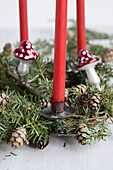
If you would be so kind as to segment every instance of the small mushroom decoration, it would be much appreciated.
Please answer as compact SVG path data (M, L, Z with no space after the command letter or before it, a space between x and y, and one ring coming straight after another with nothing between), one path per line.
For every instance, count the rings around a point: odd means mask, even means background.
M29 61L31 60L35 60L38 56L37 52L32 48L32 46L31 42L27 41L22 41L19 47L20 48L15 49L14 53L15 57L19 58L20 60L19 66L18 67L18 71L19 73L24 75L25 74L29 72Z
M85 70L88 77L88 78L90 85L95 85L100 91L101 89L99 83L100 85L100 79L97 74L94 68L97 63L99 62L99 58L93 55L87 50L82 49L82 51L81 49L78 55L79 61L79 62L77 66L77 69L81 70Z

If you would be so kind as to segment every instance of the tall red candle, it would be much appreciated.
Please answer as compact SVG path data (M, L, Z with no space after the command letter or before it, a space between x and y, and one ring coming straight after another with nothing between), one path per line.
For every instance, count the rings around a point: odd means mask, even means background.
M86 36L85 21L85 4L84 0L79 0L75 1L77 2L77 48L78 54L81 49L86 49Z
M19 7L20 21L20 41L22 42L24 40L28 40L28 26L27 11L27 0L19 0Z
M54 110L56 110L56 108L55 101L60 102L65 100L65 76L66 58L66 44L67 26L67 0L56 0L56 17L55 34L55 45L54 62L54 69L53 86L53 96L54 106Z

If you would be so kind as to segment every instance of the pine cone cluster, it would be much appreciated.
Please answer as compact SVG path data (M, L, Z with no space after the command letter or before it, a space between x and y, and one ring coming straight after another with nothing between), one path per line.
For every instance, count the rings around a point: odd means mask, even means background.
M49 101L46 99L40 99L40 103L43 109L44 108L51 107L51 105L50 101Z
M9 102L8 98L9 98L6 94L2 93L0 93L0 108L2 106L6 106Z
M111 61L112 59L113 61L113 49L109 49L104 55L102 58L103 62L106 63Z
M101 99L99 94L98 93L94 93L92 97L90 99L90 109L93 111L95 111L99 109L101 103Z
M85 145L86 144L85 139L86 139L85 135L88 135L88 128L86 124L85 123L82 123L78 124L76 132L76 140L79 140L77 141L83 145Z
M86 86L82 84L78 85L74 86L76 87L72 87L71 91L73 91L69 93L72 93L71 99L72 97L74 99L76 95L77 92L81 97L82 98L81 94L82 96L84 92L85 93L87 89L87 86ZM68 96L66 99L66 103L70 106L71 106L71 103ZM84 97L83 96L83 98L84 98ZM79 98L79 100L80 100L80 99Z
M87 94L81 94L78 98L78 103L83 106L88 106L89 104L89 95Z
M92 111L94 111L98 110L101 104L101 99L99 94L98 93L94 93L92 97L90 99L88 94L81 94L78 98L78 103L83 106L89 106Z
M78 101L78 104L82 106L86 106L90 107L91 110L94 111L98 110L101 105L101 99L99 94L98 93L94 93L92 97L89 97L89 94L85 93L87 90L87 86L86 86L82 84L78 85L75 85L77 86L71 88L70 93L72 94L69 94L72 100L73 99L74 99L76 95L77 92L78 94L78 99L77 97ZM66 103L70 106L71 106L72 102L68 96L66 99Z
M12 133L12 136L10 140L12 148L16 149L17 147L17 149L21 146L19 145L23 145L23 142L26 141L26 134L27 136L26 129L23 127L19 127L15 129L17 130L16 131Z
M7 56L11 54L12 50L12 47L10 43L6 43L3 49L3 53L4 51L7 55Z

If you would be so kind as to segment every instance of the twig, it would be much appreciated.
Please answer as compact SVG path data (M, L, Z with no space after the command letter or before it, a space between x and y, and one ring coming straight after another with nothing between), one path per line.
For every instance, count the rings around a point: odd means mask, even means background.
M113 121L110 115L109 114L108 112L108 117L109 117L112 123L113 123Z
M19 104L20 105L24 108L25 108L30 111L33 109L30 107L28 107L21 103L16 101L11 100L10 102ZM37 113L38 115L38 112L34 110L33 112Z
M101 78L103 78L107 76L113 77L113 74L112 76L110 71L109 73L107 73L100 77Z
M36 89L35 89L31 86L29 85L31 84L24 82L24 84L21 80L21 79L18 78L17 75L12 72L8 70L4 69L5 72L14 79L19 83L17 84L19 84L27 89L28 91L36 96L38 96L42 98L44 98L44 95L37 92Z
M102 133L104 132L105 124L106 119L103 120ZM105 118L108 114L107 109L105 112Z
M37 79L39 76L40 75L36 75L33 79L29 80L28 78L27 82L30 83Z
M106 116L97 116L99 117L95 117L86 119L86 120L90 120L99 119L103 119L108 117Z

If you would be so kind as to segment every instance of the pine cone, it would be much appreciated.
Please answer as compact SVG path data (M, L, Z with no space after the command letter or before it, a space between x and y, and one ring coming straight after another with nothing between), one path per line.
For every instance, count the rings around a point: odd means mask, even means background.
M26 133L27 135L26 130L24 127L19 127L15 129L17 130L16 131L12 133L12 136L10 140L11 144L11 146L15 149L20 147L20 145L23 145L23 142L26 141Z
M49 137L48 135L48 139L45 145L44 142L44 138L43 135L39 141L38 138L36 139L35 143L35 147L38 147L40 149L44 149L49 143Z
M77 92L85 93L87 89L87 86L83 84L79 84L81 85L76 85L75 88L76 92L79 93Z
M64 134L66 135L67 133L67 128L63 127L64 128L60 127L57 127L59 128L55 128L57 129L55 130L57 134L61 135Z
M40 99L40 103L43 109L44 108L51 107L51 103L46 99Z
M2 93L0 93L0 108L2 106L6 106L9 102L8 98L9 98L6 94Z
M87 86L86 86L82 84L78 85L76 85L76 86L71 88L71 93L73 93L72 98L75 98L76 93L81 94L85 93L87 89Z
M89 104L89 95L87 94L81 94L78 98L78 103L83 106L88 106Z
M66 87L65 89L65 98L67 98L69 93L68 89Z
M10 43L6 43L3 49L3 52L7 53L7 56L11 54L12 50L12 47Z
M84 140L87 138L85 136L84 138L85 134L88 135L88 134L87 130L88 132L88 128L86 124L82 123L81 123L77 126L76 135L76 140L79 140L77 141L83 145L87 144L86 143Z
M94 93L92 97L90 99L90 109L93 111L95 111L99 109L101 100L100 95L98 93Z
M68 29L67 34L68 39L73 39L75 35L74 32L75 31L69 30Z
M105 54L104 55L103 57L102 55L102 61L106 63L107 62L111 62L109 61L113 60L113 49L108 49L110 50L107 50Z
M0 108L0 113L2 113L3 109L4 108Z
M65 97L65 101L70 107L71 105L71 103L68 96L66 99Z

